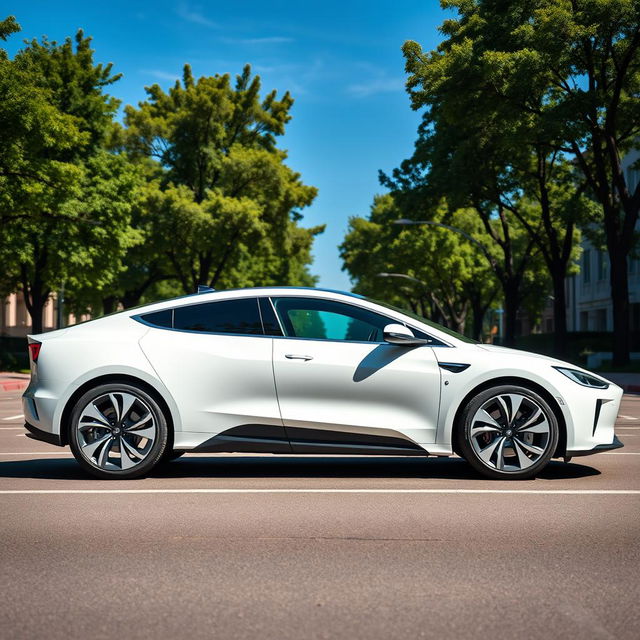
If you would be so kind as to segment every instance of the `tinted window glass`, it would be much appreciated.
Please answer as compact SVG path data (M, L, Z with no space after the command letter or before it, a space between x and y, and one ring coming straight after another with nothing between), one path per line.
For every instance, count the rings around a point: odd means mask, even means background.
M275 336L282 336L283 334L272 306L268 298L259 298L259 303L262 321L265 334Z
M259 335L263 334L257 302L257 298L247 298L234 300L206 303L174 308L174 328L184 330L220 333Z
M172 309L166 309L164 310L155 312L143 315L141 317L144 321L151 325L165 328L172 328Z
M346 304L327 300L304 298L283 297L273 299L273 301L287 336L307 338L353 341L364 341L383 342L383 327L390 323L390 319L364 309Z

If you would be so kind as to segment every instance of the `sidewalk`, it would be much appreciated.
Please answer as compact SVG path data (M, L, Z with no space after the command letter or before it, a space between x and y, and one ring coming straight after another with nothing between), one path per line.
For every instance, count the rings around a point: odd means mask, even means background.
M29 384L30 375L26 374L11 372L0 372L0 392L15 391L23 391Z

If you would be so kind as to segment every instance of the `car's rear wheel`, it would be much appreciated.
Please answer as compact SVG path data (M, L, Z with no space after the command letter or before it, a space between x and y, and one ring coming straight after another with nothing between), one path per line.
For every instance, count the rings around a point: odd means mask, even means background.
M96 386L79 398L72 412L69 436L70 447L78 463L92 475L105 479L128 479L140 477L146 474L156 465L163 455L167 444L168 434L167 422L162 410L154 398L143 389L128 383L112 383Z
M530 389L518 386L506 385L488 388L469 401L463 412L458 432L458 448L472 467L485 476L494 479L524 479L533 477L547 465L557 446L559 429L555 414L545 399Z

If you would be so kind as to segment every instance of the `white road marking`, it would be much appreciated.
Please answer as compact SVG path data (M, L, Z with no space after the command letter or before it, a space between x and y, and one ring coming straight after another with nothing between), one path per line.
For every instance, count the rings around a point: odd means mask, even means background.
M9 430L24 430L24 428L22 427L0 427L0 431Z
M74 455L70 452L66 451L52 451L50 452L0 452L0 456L27 455ZM187 454L191 457L197 457L201 458L208 457L252 457L251 454L232 454L228 456L224 454L220 456L213 454L202 453L196 454ZM640 452L616 452L601 452L597 454L593 454L597 457L604 455L640 455ZM572 457L573 460L577 460L583 456ZM585 458L591 458L591 456L585 456ZM451 458L457 460L460 458L454 457L456 458Z
M598 454L596 455L640 455L640 452L602 452Z
M485 489L294 489L170 489L73 489L41 490L0 490L0 495L25 494L29 495L38 494L200 494L520 494L543 495L640 495L640 490L517 490Z
M24 415L22 414L18 414L16 415L3 418L1 419L4 421L9 421L11 420L24 418Z
M70 452L64 451L54 451L50 452L0 452L0 455L8 456L21 455L74 455Z
M617 417L627 420L637 421L639 418L634 416L620 415Z

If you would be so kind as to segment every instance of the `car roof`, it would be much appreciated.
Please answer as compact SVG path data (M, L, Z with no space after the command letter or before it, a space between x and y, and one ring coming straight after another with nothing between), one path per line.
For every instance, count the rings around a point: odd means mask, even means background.
M206 290L196 293L145 305L127 310L116 315L132 317L177 306L185 306L210 301L238 298L250 296L270 296L279 295L292 296L299 295L333 299L337 296L347 300L351 299L358 306L364 307L418 328L434 336L444 343L449 345L454 344L458 345L463 344L460 340L437 328L422 322L405 314L401 311L396 311L370 300L359 294L327 288L283 286L265 286L218 290Z

